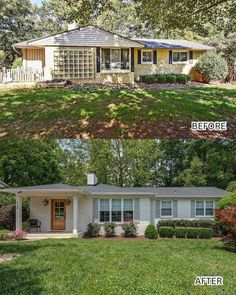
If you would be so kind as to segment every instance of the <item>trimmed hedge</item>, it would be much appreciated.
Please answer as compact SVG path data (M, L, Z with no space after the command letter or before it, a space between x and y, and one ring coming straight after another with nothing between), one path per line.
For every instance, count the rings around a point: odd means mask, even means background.
M159 233L160 237L166 237L171 238L173 237L175 233L175 229L172 227L165 226L165 227L163 226L161 227L159 227Z
M187 228L187 238L198 238L200 233L200 228L196 228L190 227L191 228Z
M186 84L189 80L190 82L190 76L183 74L178 74L172 73L174 74L164 74L146 75L141 75L140 77L140 81L146 83L152 84L154 83L158 83L162 84L167 83L176 84L174 83L182 84Z
M209 228L200 228L199 238L204 239L210 239L213 235L213 229Z
M187 234L187 228L185 227L176 227L175 230L175 234L176 238L186 238Z
M211 220L202 219L194 220L189 220L181 219L177 220L173 219L171 220L161 220L158 222L158 226L170 226L175 228L176 227L197 227L208 228L212 228L215 222Z
M150 224L150 226L149 224L145 230L145 237L149 239L157 239L158 232L157 231L157 230L154 225Z

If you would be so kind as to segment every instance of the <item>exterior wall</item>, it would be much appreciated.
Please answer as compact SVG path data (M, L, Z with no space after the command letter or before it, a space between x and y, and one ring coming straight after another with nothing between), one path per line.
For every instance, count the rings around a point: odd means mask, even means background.
M44 68L45 64L45 52L44 48L40 49L23 49L23 67L26 68L30 68L34 69L41 70Z
M135 49L134 55L135 67L135 80L138 80L140 75L156 74L163 73L172 73L189 74L194 78L198 78L197 74L193 69L198 59L203 53L203 51L193 51L193 59L191 64L189 61L189 52L188 55L188 60L186 63L180 64L177 63L169 64L169 49L157 49L157 64L138 64L138 49ZM188 52L190 51L184 50L172 50L175 51L182 51Z

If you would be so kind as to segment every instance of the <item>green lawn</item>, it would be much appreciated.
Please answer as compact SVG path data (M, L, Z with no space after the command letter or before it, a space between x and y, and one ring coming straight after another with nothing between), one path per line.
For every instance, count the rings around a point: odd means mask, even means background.
M23 254L9 262L0 265L0 295L27 294L32 295L44 294L71 295L75 294L82 295L107 295L122 294L148 295L159 294L163 295L176 294L223 294L232 295L236 294L236 254L228 251L224 250L220 241L206 240L141 240L95 240L72 239L68 240L48 240L33 242L0 243L0 251ZM194 286L194 281L197 275L216 276L222 276L224 280L224 286Z
M181 126L189 127L191 120L226 120L231 122L236 120L236 86L229 88L206 87L198 88L189 88L173 90L115 89L82 89L74 90L65 88L61 89L0 89L0 137L25 137L32 138L55 137L59 138L68 137L81 137L85 138L92 137L150 137L154 137L166 132L171 128L181 132ZM173 136L175 131L169 131ZM152 132L148 134L150 127Z

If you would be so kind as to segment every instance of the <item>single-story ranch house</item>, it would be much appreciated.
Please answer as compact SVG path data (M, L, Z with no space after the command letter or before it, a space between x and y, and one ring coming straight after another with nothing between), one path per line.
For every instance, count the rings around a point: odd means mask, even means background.
M32 70L36 73L43 73L43 80L60 79L68 79L76 81L80 83L104 83L108 82L117 83L131 83L139 79L140 75L163 73L176 73L189 74L195 79L199 78L197 74L194 70L194 66L201 55L205 52L214 48L195 42L183 40L147 39L130 39L104 30L93 26L86 26L88 27L77 28L58 34L13 44L13 48L17 51L22 50L23 54L23 68Z
M42 232L61 232L70 233L75 236L80 235L86 231L87 226L90 222L94 222L102 224L109 222L113 222L117 224L117 233L122 233L121 224L130 221L137 223L139 235L143 235L147 224L156 224L161 219L210 219L214 218L214 210L217 200L228 194L228 192L224 190L212 187L120 187L109 185L97 184L97 178L95 173L89 173L87 176L87 186L73 186L61 184L55 184L26 187L10 188L0 189L0 192L11 193L15 194L16 198L16 230L22 229L22 196L30 197L30 218L39 220L41 223L41 228Z

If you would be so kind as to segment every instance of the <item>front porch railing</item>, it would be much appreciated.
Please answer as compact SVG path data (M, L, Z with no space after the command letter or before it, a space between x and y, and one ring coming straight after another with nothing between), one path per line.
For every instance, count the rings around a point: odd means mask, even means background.
M40 70L28 68L24 68L10 69L2 68L4 69L0 69L0 83L22 82L39 82L44 80L44 69Z

